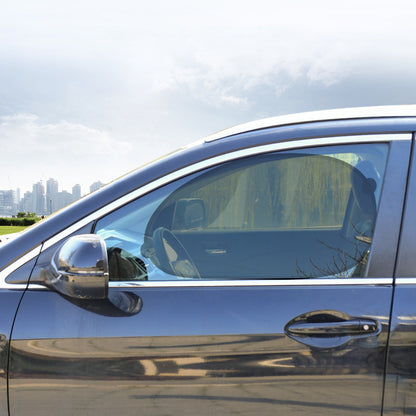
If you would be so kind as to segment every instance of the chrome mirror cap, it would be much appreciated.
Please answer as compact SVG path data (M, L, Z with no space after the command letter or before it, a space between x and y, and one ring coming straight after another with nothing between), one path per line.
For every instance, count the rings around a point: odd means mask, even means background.
M55 273L48 280L48 285L52 287L61 294L76 298L85 299L105 299L108 294L108 288L109 274L107 252L105 243L103 239L97 235L91 234L78 235L68 238L58 251L55 254L52 260L52 266Z

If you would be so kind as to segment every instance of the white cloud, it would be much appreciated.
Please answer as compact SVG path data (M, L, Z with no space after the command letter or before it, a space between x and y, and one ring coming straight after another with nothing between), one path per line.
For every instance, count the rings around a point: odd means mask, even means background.
M63 151L70 156L76 155L79 151L79 146L87 144L95 148L95 152L99 155L105 155L111 153L114 141L107 132L85 126L64 121L54 124L43 124L38 116L31 114L18 114L11 116L4 116L0 117L0 140L18 141L21 146L32 147L31 151L42 153L50 151L52 145L56 149ZM121 142L118 146L130 149L130 144Z
M124 169L133 168L131 156L133 144L116 139L107 132L79 124L74 124L64 121L55 124L44 123L34 114L17 114L17 115L0 117L0 145L2 149L1 155L1 170L6 173L2 178L0 184L1 189L7 188L6 180L25 189L29 189L34 182L52 177L56 178L64 187L68 188L76 183L89 184L96 180L107 181L124 172L120 170L120 158L125 160Z

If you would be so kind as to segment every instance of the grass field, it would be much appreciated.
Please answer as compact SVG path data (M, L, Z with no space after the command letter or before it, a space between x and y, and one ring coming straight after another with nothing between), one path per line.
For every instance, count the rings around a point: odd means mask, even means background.
M0 226L0 235L9 234L19 232L28 227L24 226Z

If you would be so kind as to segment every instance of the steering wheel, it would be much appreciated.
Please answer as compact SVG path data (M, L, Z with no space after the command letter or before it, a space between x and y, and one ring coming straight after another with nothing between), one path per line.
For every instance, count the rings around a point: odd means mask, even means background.
M169 229L162 227L158 227L153 234L153 241L155 253L155 256L159 264L158 267L167 273L186 278L201 278L201 277L196 266L185 248Z

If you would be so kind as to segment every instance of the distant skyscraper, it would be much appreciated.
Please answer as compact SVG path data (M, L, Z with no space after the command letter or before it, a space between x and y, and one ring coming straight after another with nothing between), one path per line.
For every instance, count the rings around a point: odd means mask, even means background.
M7 216L9 216L15 214L17 206L16 196L15 191L11 190L0 190L0 215Z
M59 192L59 188L58 181L52 178L50 178L49 180L48 178L47 185L46 193L47 197L49 195L51 196L58 193Z
M46 213L46 209L45 202L46 202L44 188L42 182L37 182L39 183L33 184L33 192L32 190L33 196L33 206L32 211L39 215L43 215Z
M97 190L103 186L105 185L102 182L98 181L91 184L90 188L90 192L93 192Z
M53 212L63 208L73 202L73 198L72 194L66 191L62 191L55 195L55 196L53 200Z
M50 214L57 210L56 204L55 203L56 197L59 191L59 186L58 181L52 178L51 178L47 180L46 188L47 186L46 195L46 211L49 215Z
M24 193L24 195L19 204L19 211L26 212L33 212L33 196L32 192L28 191Z
M74 201L75 201L81 198L81 186L78 184L77 184L72 187L72 196Z

